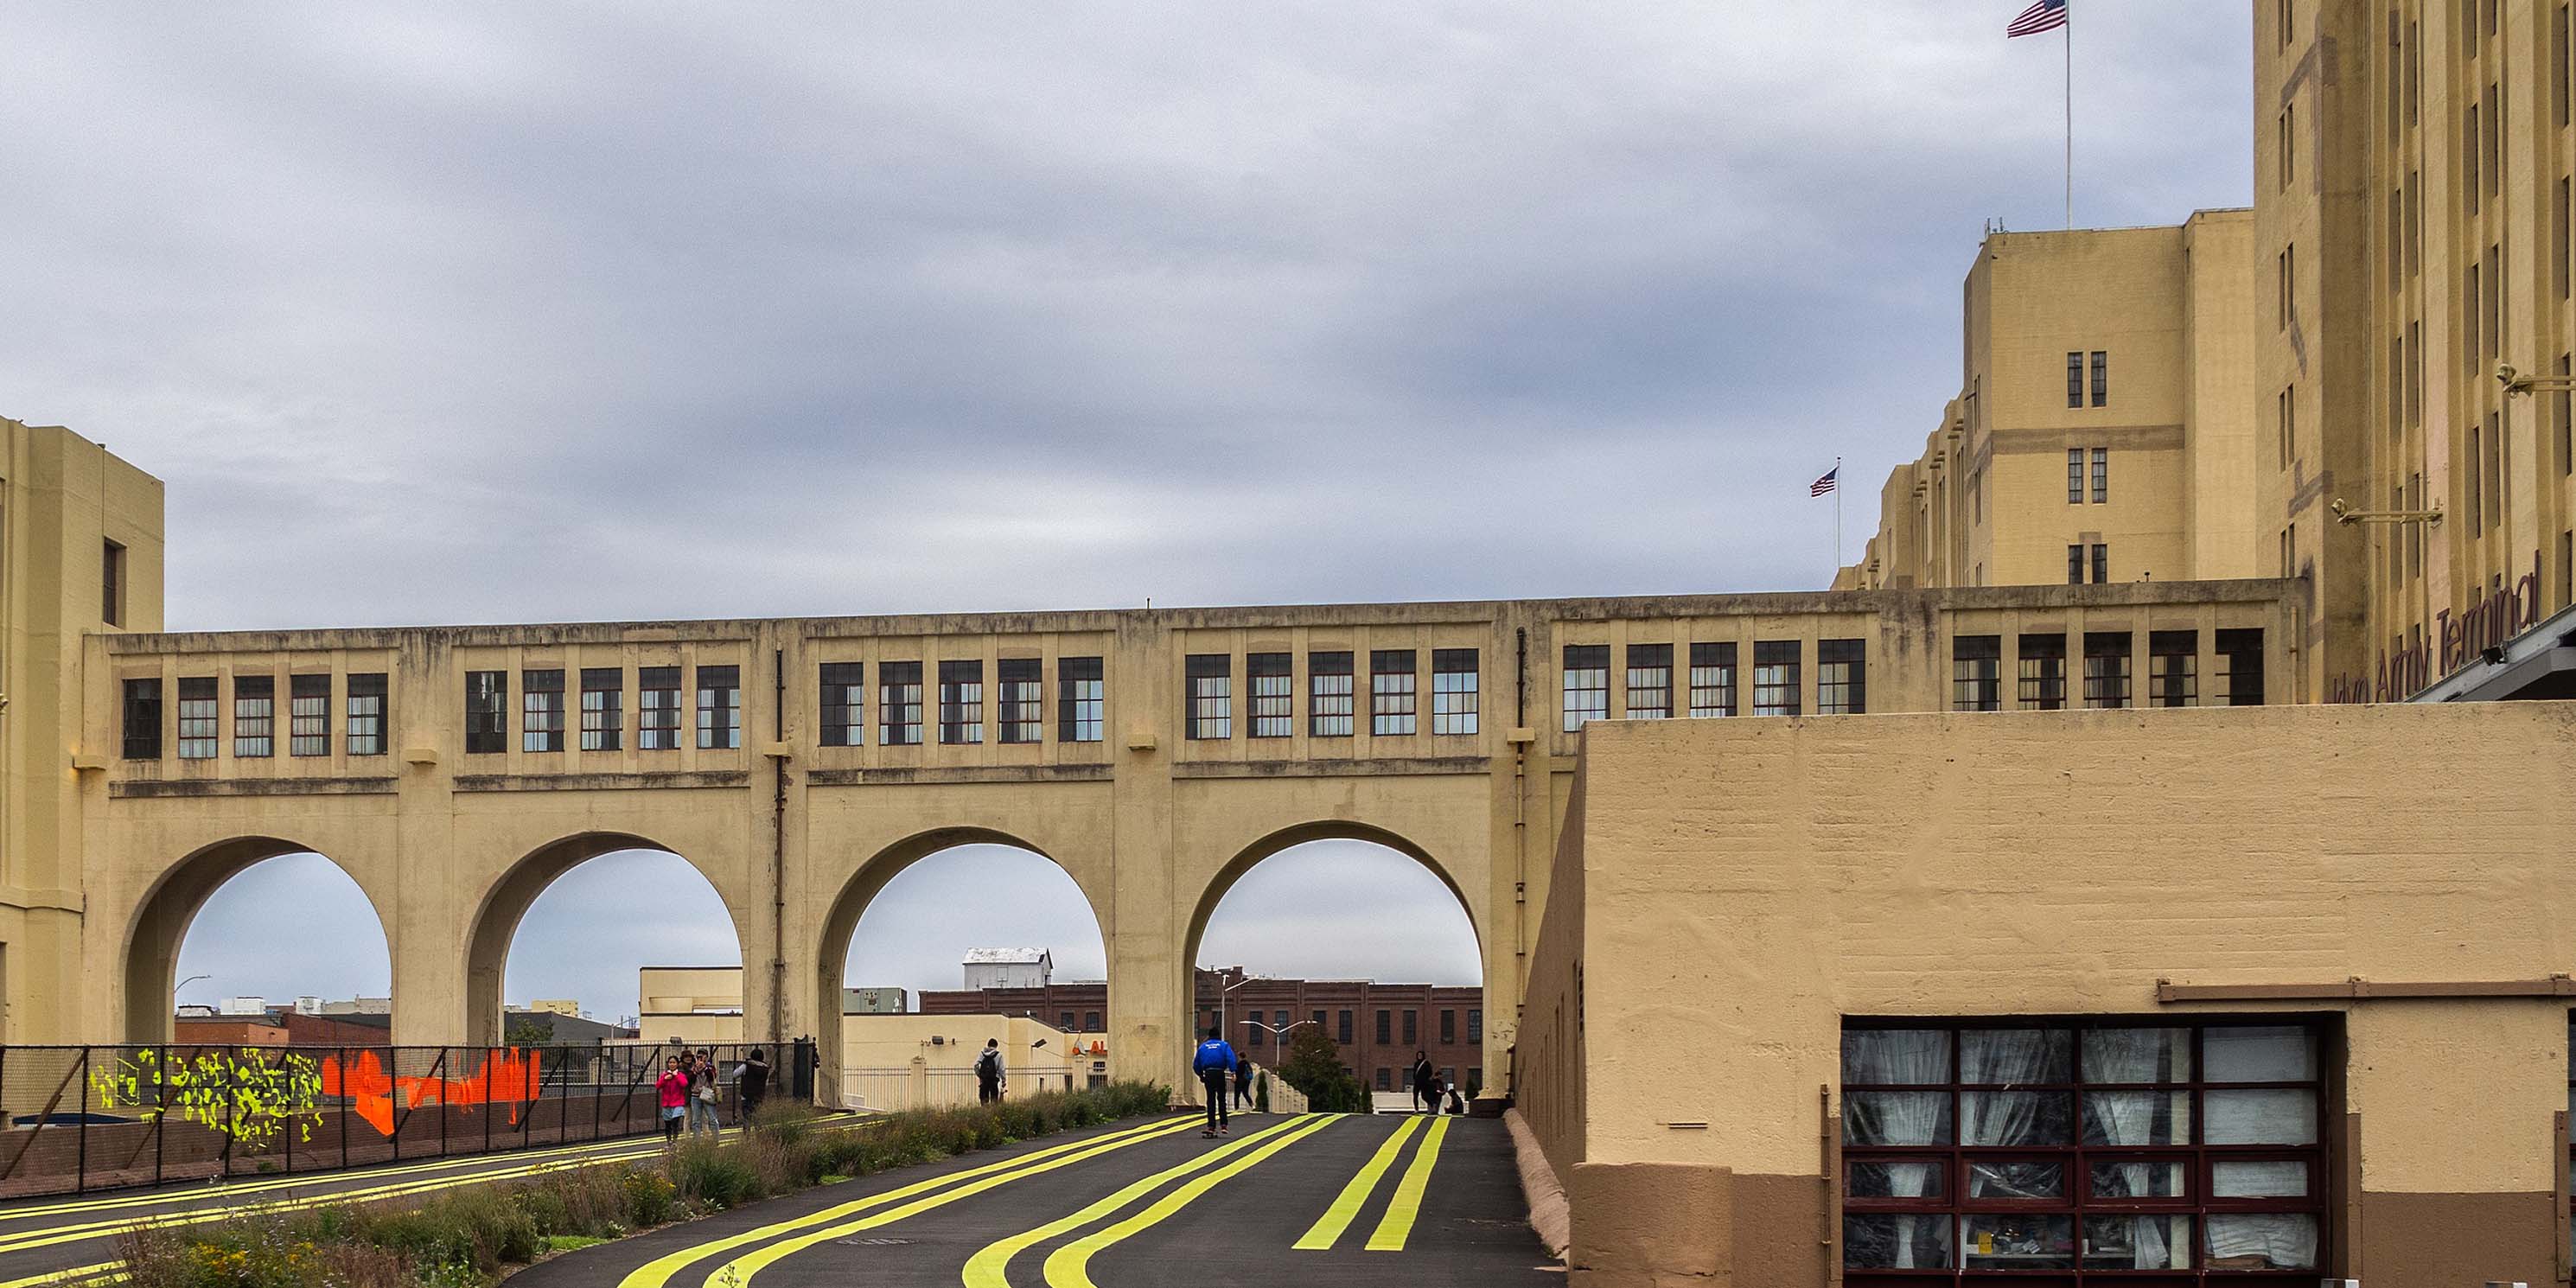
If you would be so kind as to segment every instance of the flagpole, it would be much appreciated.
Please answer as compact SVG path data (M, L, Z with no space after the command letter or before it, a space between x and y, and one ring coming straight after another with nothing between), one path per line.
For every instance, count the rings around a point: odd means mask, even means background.
M2073 0L2068 0L2063 28L2065 52L2065 178L2066 226L2070 232L2074 226L2074 211L2072 189L2072 66L2071 45Z
M1837 457L1833 475L1835 504L1834 531L1834 568L1837 575L1840 569L1840 531L1842 491L1839 484L1839 469L1842 459Z

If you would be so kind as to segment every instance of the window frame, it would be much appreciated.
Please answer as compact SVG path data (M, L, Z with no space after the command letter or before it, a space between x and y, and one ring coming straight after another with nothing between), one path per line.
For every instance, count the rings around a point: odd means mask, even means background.
M1754 647L1753 687L1751 714L1756 717L1797 717L1803 715L1803 687L1804 639L1757 641Z
M1061 657L1057 660L1059 741L1067 743L1097 743L1105 740L1105 672L1103 659L1098 656Z
M1837 638L1817 640L1817 714L1822 715L1858 715L1867 713L1867 640L1863 638Z
M1690 718L1734 718L1741 710L1738 693L1739 670L1737 641L1694 641L1689 649ZM1703 702L1704 697L1714 695L1715 703Z
M993 701L997 742L1010 745L1034 745L1043 741L1045 727L1043 660L1036 657L996 659Z
M1476 648L1446 648L1432 650L1432 692L1431 733L1435 736L1474 736L1479 733L1481 694L1481 654Z
M1673 647L1669 642L1629 643L1624 649L1624 719L1670 719L1673 713Z
M291 758L328 757L333 751L332 706L333 675L326 673L290 673L288 703L288 753Z
M1294 655L1284 650L1246 654L1248 736L1255 739L1276 739L1293 737L1295 730L1294 694L1295 690Z
M177 681L175 758L182 760L213 760L220 756L222 739L220 682L217 676L180 676Z
M696 745L699 750L737 750L743 745L741 667L737 664L699 664L694 667Z
M121 759L136 761L158 761L163 755L163 680L158 676L125 678L120 685Z
M944 746L978 746L984 741L985 687L983 659L942 659L938 665L938 742Z
M2001 634L1983 635L1957 635L1953 637L1952 712L1983 713L2002 711L2000 662L2002 657Z
M1356 656L1352 650L1320 650L1308 652L1308 728L1310 738L1341 738L1356 736Z
M1562 653L1560 702L1562 732L1579 732L1588 721L1609 718L1610 645L1602 644L1567 644Z
M344 680L344 726L343 743L345 754L351 757L388 755L389 725L389 674L382 672L349 673Z
M1187 654L1184 667L1184 737L1191 741L1224 741L1232 738L1233 709L1232 692L1233 656L1226 654Z
M879 746L884 747L918 747L923 742L923 663L917 660L878 662L877 673Z
M681 701L683 670L678 664L637 667L637 733L636 746L638 751L676 751L680 749L682 724Z
M521 696L520 750L524 753L560 753L567 748L564 688L566 676L563 668L524 668L520 674Z
M1411 736L1418 732L1419 680L1419 654L1417 649L1371 649L1371 734L1373 738Z
M625 668L619 667L583 667L579 673L580 727L576 744L581 751L588 753L618 752L623 749Z

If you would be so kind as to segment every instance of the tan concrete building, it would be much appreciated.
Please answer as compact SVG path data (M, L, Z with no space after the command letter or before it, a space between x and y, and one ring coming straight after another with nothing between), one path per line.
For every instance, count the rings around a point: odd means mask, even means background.
M1588 1284L2314 1283L2351 1277L2378 1288L2563 1280L2569 1215L2570 962L2575 962L2576 706L2537 703L1622 724L1589 733L1531 972L1516 1068L1518 1101L1571 1195L1575 1279ZM2473 748L2477 773L2441 773L2442 751Z
M81 701L84 639L162 628L162 487L159 481L67 430L0 420L0 546L6 549L0 576L0 884L0 1042L44 1041L64 1033L67 1000L75 994L87 880L78 844L79 794L66 753ZM151 1004L157 1011L171 1010L166 992Z
M1879 530L1834 584L1841 589L2123 582L2236 578L2257 575L2252 553L2254 456L2252 211L2201 211L2179 227L1992 234L1983 239L1963 286L1961 385L1915 463L1897 467L1881 490Z
M5 891L17 1041L162 1040L169 1031L174 958L189 921L219 884L265 856L311 849L348 871L385 923L399 1044L499 1041L502 968L517 921L550 881L585 858L619 848L659 848L687 857L723 899L750 970L729 986L758 1041L817 1036L831 1081L844 956L861 913L897 871L955 843L1014 843L1056 860L1082 890L1109 949L1108 1034L1121 1073L1178 1080L1192 1023L1187 974L1209 915L1242 873L1282 848L1333 836L1380 842L1423 863L1455 892L1479 939L1485 990L1482 1069L1499 1085L1574 753L1590 720L2270 701L2298 588L2272 581L1428 604L176 634L103 627L98 578L74 590L65 541L89 555L123 545L120 617L134 628L159 625L158 485L62 431L11 429L38 482L7 511L54 534L10 546L16 602L43 585L54 624L7 654L22 702L9 709L12 870L43 873ZM82 510L62 489L102 477L111 503ZM712 991L673 987L695 1013Z
M2570 289L2570 176L2576 173L2576 133L2569 130L2570 56L2566 6L2525 0L2369 5L2333 0L2255 4L2257 259L2270 276L2259 380L2270 399L2261 514L2277 552L2264 571L2311 577L2319 590L2304 666L2325 696L2370 700L2412 694L2570 605L2576 497L2566 380L2576 324ZM2502 363L2543 386L2515 393L2496 377Z

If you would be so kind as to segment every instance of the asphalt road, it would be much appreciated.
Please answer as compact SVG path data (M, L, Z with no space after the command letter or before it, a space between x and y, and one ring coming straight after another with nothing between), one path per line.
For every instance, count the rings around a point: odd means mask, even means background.
M1529 1229L1507 1134L1499 1121L1455 1118L1239 1115L1227 1140L1202 1140L1195 1118L1167 1118L1066 1135L824 1187L561 1257L513 1278L513 1288L810 1288L826 1284L929 1288L1193 1288L1213 1284L1307 1288L1318 1283L1434 1288L1564 1282Z
M104 1274L113 1268L120 1233L146 1219L158 1222L206 1221L315 1206L325 1202L388 1199L526 1176L549 1168L657 1157L662 1143L658 1135L454 1159L406 1161L372 1168L274 1178L238 1177L220 1184L202 1182L92 1196L33 1198L0 1205L0 1288L26 1288Z

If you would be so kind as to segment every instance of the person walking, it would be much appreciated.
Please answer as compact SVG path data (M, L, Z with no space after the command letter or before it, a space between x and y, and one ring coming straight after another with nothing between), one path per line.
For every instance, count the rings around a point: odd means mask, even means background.
M1200 1077L1207 1110L1207 1124L1202 1138L1213 1139L1225 1135L1228 1127L1227 1079L1238 1063L1238 1055L1224 1039L1220 1028L1212 1027L1207 1030L1206 1039L1199 1044L1193 1056L1193 1071Z
M1248 1108L1252 1107L1253 1070L1248 1058L1239 1053L1233 1068L1235 1106Z
M764 1048L753 1047L737 1072L742 1108L742 1116L746 1122L758 1112L765 1099L771 1072Z
M1437 1112L1439 1105L1435 1086L1436 1076L1425 1051L1417 1050L1416 1057L1411 1068L1410 1081L1416 1108Z
M687 1126L688 1134L694 1136L702 1129L710 1136L720 1135L721 1126L718 1114L719 1081L716 1063L711 1050L694 1052L689 1069L689 1094L686 1105L688 1111Z
M680 1057L667 1057L665 1068L656 1081L663 1133L667 1146L676 1146L687 1110L688 1078L681 1068Z
M986 1047L978 1056L974 1065L980 1104L994 1104L1002 1099L1002 1088L1006 1070L997 1038L988 1039Z

